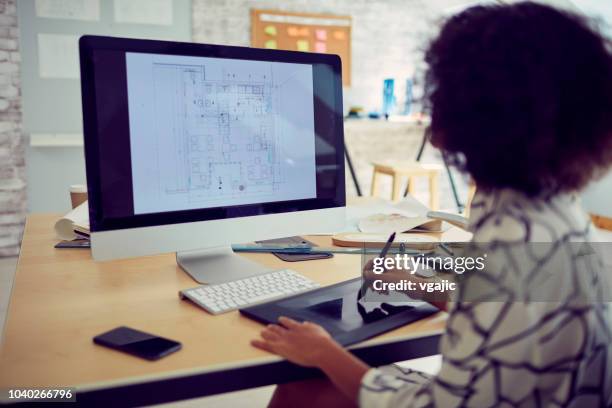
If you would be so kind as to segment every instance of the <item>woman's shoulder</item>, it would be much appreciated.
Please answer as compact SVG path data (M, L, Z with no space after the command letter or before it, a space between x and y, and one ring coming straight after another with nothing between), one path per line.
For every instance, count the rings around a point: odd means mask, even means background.
M590 241L591 231L591 224L588 215L583 211L578 196L574 194L562 194L538 197L530 197L516 191L504 189L490 192L478 192L471 205L469 229L473 234L473 241L479 243L502 242L507 243L544 242L554 242L564 239L575 241Z

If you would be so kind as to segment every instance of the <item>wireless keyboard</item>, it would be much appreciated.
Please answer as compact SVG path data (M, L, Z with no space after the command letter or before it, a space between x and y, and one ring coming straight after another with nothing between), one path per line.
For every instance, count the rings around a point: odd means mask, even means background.
M320 285L292 270L284 269L222 284L204 285L180 291L179 296L183 299L188 299L212 314L219 314L291 296L318 288Z

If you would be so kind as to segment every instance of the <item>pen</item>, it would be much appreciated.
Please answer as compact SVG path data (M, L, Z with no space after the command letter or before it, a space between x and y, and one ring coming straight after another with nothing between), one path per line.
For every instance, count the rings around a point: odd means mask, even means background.
M379 258L385 258L395 238L396 234L396 232L393 232L389 237L387 241L379 255Z
M360 310L360 315L362 310L358 308L364 308L360 303L361 300L365 295L368 288L367 282L364 278L360 289L357 293L357 302L358 310ZM396 236L396 232L393 232L389 237L384 246L382 250L378 256L380 258L385 258Z

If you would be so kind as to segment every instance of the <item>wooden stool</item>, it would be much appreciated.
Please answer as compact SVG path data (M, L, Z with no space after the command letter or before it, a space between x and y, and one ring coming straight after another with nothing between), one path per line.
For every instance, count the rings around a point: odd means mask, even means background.
M612 232L612 218L609 217L592 214L590 214L591 218L593 222L597 227L602 229L611 230Z
M467 218L469 218L470 210L472 202L476 193L477 188L475 183L474 181L470 179L468 186L467 200L463 211L463 215Z
M377 196L379 188L379 179L381 174L392 176L392 200L397 201L401 199L402 191L401 186L403 177L408 177L408 193L414 196L415 188L415 178L421 176L429 177L430 210L437 210L439 206L438 180L443 168L441 165L406 161L387 161L383 162L371 162L374 168L371 189L371 196Z

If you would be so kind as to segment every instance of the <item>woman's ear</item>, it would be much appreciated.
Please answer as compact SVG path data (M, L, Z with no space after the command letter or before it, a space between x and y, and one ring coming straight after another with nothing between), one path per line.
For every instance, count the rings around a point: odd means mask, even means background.
M426 136L428 142L434 147L438 149L443 150L443 146L442 145L441 140L443 140L442 135L439 133L434 133L430 124L429 126L426 130L426 133L425 138Z

